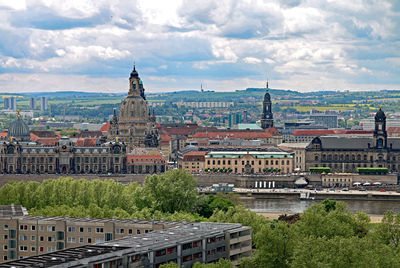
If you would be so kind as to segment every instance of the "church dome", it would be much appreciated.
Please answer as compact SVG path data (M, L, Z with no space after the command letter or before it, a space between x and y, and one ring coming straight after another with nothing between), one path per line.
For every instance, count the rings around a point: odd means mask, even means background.
M25 122L24 122L20 116L19 114L17 120L13 121L10 125L9 129L8 130L8 137L21 138L26 138L30 137L30 133L29 128Z
M375 117L375 121L385 121L386 119L385 113L382 111L381 106L379 110L376 114Z

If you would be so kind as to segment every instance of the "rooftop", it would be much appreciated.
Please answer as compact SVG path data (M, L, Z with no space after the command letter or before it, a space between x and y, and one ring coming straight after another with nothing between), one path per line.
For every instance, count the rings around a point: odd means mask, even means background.
M232 230L239 231L249 229L239 224L225 223L214 223L199 222L195 223L188 223L165 230L160 230L142 234L141 235L131 236L106 242L93 245L89 245L67 249L13 261L2 263L2 267L79 267L82 265L86 265L108 259L119 257L125 254L143 254L155 250L161 249L179 244L183 244L197 239L201 239L220 235L223 236L226 231Z
M177 222L157 220L152 220L130 219L110 219L92 218L88 217L84 218L57 217L32 216L29 216L26 214L22 215L5 215L2 217L18 218L16 219L23 220L48 221L58 221L79 222L102 223L106 223L113 222L121 224L150 224L148 225L155 224L161 224L168 227L168 228L183 224L181 222ZM15 207L21 207L20 205ZM1 208L5 206L0 206Z
M28 215L26 208L20 205L1 205L0 208L0 217L8 217L23 216Z

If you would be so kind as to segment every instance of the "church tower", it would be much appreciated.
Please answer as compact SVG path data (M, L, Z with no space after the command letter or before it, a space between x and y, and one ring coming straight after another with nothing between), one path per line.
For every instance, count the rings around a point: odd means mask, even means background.
M114 114L112 122L115 122L115 128L110 127L110 132L113 128L115 134L110 136L119 135L120 140L128 145L128 150L131 150L135 147L158 147L159 143L159 134L155 122L156 124L155 116L150 114L150 110L144 94L145 89L137 71L135 65L134 66L129 78L129 87L128 96L122 101L118 118Z
M273 121L272 106L271 97L269 93L268 81L267 80L266 87L266 92L264 96L263 105L263 111L262 115L261 124L262 129L266 129L272 127L273 127Z
M116 114L116 109L114 108L113 112L113 116L110 122L109 132L108 135L108 139L110 140L114 140L119 136L118 119L117 115Z
M382 109L381 105L380 108L378 112L376 113L375 118L375 128L373 136L374 136L375 146L378 149L382 149L387 148L387 139L386 122L386 118L385 114L382 110Z

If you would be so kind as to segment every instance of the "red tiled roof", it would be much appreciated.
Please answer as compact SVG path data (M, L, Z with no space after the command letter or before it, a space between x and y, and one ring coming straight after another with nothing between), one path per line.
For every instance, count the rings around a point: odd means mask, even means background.
M100 131L83 131L77 134L75 134L71 137L76 138L99 138L103 136L102 132Z
M39 138L56 138L57 136L57 134L53 131L31 131L30 134L32 140L35 140Z
M52 146L56 145L58 143L59 139L58 137L56 138L37 138L35 141L43 145Z
M7 133L8 135L7 131L2 131L4 132L0 132L0 138L2 139L7 138Z
M103 131L102 132L104 131L107 132L109 130L111 122L109 121L101 127L99 131Z
M96 142L98 140L95 138L78 138L75 144L77 146L88 147L92 147L96 146Z
M308 129L310 130L294 130L293 135L296 136L314 136L316 137L326 135L346 134L370 134L374 133L371 131L361 130L357 130L337 129L322 129L324 130L318 129L312 129L314 130Z
M171 141L171 137L167 135L163 134L161 136L160 134L161 142L167 142Z
M193 136L193 138L198 138L219 139L229 138L236 139L249 139L266 138L270 138L274 137L270 130L218 130L216 131L206 131L196 132Z
M400 127L387 127L387 132L400 132Z
M159 129L161 133L168 135L182 135L186 136L191 135L195 131L201 127L196 124L158 124L157 126Z
M204 161L205 159L205 155L209 152L205 151L191 151L193 152L186 153L183 157L183 161Z
M158 163L163 162L161 163L165 163L165 160L161 153L157 152L158 153L152 152L150 154L146 153L140 154L129 154L125 157L127 157L127 163L142 162L144 163L149 162L147 163L151 162L153 163L157 161Z

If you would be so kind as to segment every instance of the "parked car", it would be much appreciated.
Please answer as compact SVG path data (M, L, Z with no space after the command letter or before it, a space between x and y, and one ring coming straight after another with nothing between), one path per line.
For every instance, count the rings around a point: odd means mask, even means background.
M386 192L386 190L385 189L381 189L380 192Z
M346 187L341 190L343 191L348 191L350 190Z

